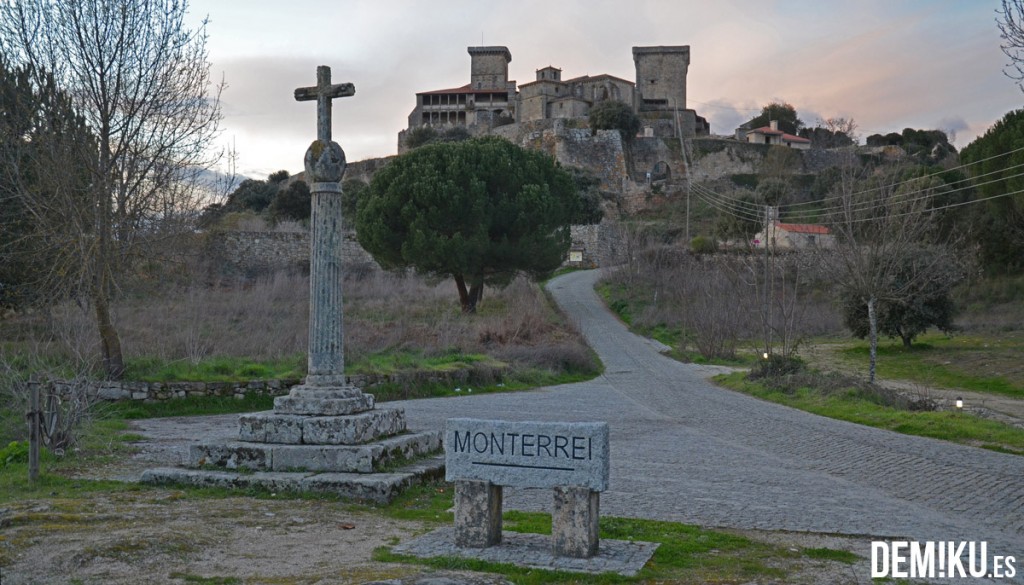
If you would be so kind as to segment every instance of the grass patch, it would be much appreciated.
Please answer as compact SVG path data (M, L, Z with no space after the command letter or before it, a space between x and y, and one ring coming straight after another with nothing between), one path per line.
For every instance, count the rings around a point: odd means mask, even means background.
M98 406L105 417L129 420L170 417L242 413L269 410L273 408L273 396L248 393L241 398L230 396L216 396L194 397L151 402L133 401L126 401L103 404Z
M754 382L747 380L744 372L716 376L712 379L719 385L766 400L832 418L906 434L945 440L973 446L996 446L1008 453L1024 454L1024 430L994 421L979 418L970 414L945 411L909 411L879 404L865 396L862 392L854 388L823 392L819 389L806 386L789 391L772 387L760 381Z
M495 368L503 368L507 365L484 354L468 354L454 353L438 356L424 356L419 352L399 351L373 354L347 368L347 374L361 374L384 375L406 372L435 372L442 373L468 369L474 366L487 366Z
M511 565L448 557L425 559L394 554L386 547L375 550L373 559L377 561L419 564L446 570L470 570L501 574L518 584L567 583L591 583L608 584L641 582L724 583L760 581L765 579L782 581L806 559L851 563L859 559L855 555L831 549L807 549L799 552L786 547L755 542L745 537L678 523L629 518L601 517L599 530L601 539L630 540L661 543L653 558L637 577L624 577L613 574L591 575L523 568ZM451 484L437 482L411 488L389 505L372 508L391 518L422 521L437 526L451 523L454 489ZM550 514L510 510L503 513L503 529L507 531L547 535L551 533Z
M516 583L530 584L549 583L629 583L638 581L657 582L742 582L760 578L783 579L789 572L779 567L780 559L797 561L802 555L785 548L758 543L742 537L681 524L648 520L602 517L600 523L600 538L605 539L649 541L662 543L654 557L636 578L628 578L612 574L590 575L522 568L510 565L449 557L422 559L394 554L384 547L374 552L374 561L421 564L447 570L471 570L503 574ZM394 518L441 523L450 523L453 489L449 484L434 484L412 489L381 511ZM551 534L550 514L507 510L503 516L503 528L509 531L539 534Z
M809 558L814 559L835 561L847 564L852 564L862 559L862 557L848 551L826 548L810 548L803 550L803 554Z
M999 394L1016 398L1024 398L1024 362L1020 359L1024 352L1024 332L1019 331L985 336L966 335L950 337L939 334L925 334L909 349L896 342L878 344L877 374L885 378L909 380L930 386ZM861 341L839 352L841 359L866 371L869 359L869 348L867 342Z
M125 379L147 382L186 382L191 381L214 382L233 382L266 379L295 379L305 376L306 362L306 355L294 355L289 357L276 360L258 360L236 357L221 356L208 358L196 363L180 360L169 361L154 357L135 358L127 361Z

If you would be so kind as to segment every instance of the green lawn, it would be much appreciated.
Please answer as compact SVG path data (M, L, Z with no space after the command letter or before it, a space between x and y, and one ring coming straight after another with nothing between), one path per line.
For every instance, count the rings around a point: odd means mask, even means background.
M1024 454L1024 430L994 421L980 418L969 414L946 411L907 411L879 404L855 389L827 393L804 386L791 393L769 387L765 384L747 380L745 372L715 376L714 380L717 384L766 400L782 404L824 416L906 434L940 439L1009 453Z
M630 540L661 543L653 558L636 577L623 577L615 574L583 575L518 567L511 565L448 557L424 559L393 554L387 546L376 550L374 560L420 564L447 570L471 570L503 574L516 584L569 583L711 583L784 582L794 569L811 560L850 564L861 559L846 551L823 548L801 549L760 543L742 536L677 523L627 518L601 517L599 531L601 539ZM436 525L450 524L453 520L452 485L434 484L412 488L390 505L380 510L388 516L404 520L417 520ZM503 513L503 529L522 533L551 534L550 514L513 511Z
M877 365L879 377L913 381L929 386L994 393L1024 399L1024 331L1014 331L985 335L957 335L950 337L938 333L922 335L908 351L900 342L885 341L879 344ZM848 364L866 372L868 367L868 342L858 341L850 347L837 352L838 357Z

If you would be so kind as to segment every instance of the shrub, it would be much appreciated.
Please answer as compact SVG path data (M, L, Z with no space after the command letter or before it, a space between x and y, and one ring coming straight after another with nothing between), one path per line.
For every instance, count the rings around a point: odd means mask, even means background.
M589 112L589 120L592 129L613 129L618 130L624 141L632 141L641 128L641 122L631 106L620 101L608 100L594 105Z
M798 358L793 356L784 356L776 354L772 354L766 359L759 360L756 365L752 368L748 376L749 380L768 379L774 379L795 374L801 372L804 368L804 362Z
M29 445L28 441L12 441L5 447L0 450L0 468L6 467L9 463L23 463L28 461L29 449Z
M697 236L692 239L690 243L692 251L697 254L710 254L718 251L717 241L713 238L702 236Z

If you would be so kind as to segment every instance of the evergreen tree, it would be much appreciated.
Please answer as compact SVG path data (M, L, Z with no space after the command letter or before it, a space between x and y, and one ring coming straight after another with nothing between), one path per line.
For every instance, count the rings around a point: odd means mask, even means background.
M525 150L501 138L490 137L423 146L402 156L380 171L374 178L367 193L359 199L356 226L360 244L385 268L413 268L422 273L452 277L456 283L463 312L474 312L484 284L504 285L522 271L536 278L547 276L563 262L570 243L569 222L580 204L571 176L546 154Z

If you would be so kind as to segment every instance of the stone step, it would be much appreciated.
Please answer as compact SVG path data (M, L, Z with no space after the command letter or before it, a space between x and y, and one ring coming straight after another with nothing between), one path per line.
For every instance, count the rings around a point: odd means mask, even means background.
M325 493L337 495L343 498L384 504L390 502L404 489L412 485L443 477L444 457L433 457L404 466L389 473L368 474L340 473L262 472L246 473L175 468L158 468L147 470L142 474L141 482L153 485L186 485L200 487L214 487L232 489L246 489L257 488L274 492Z
M370 411L340 416L310 416L278 413L274 411L241 415L239 421L241 441L260 443L328 445L353 445L371 442L380 438L396 435L406 430L406 421L403 409L375 409Z
M244 469L256 471L293 471L371 473L397 461L416 458L436 452L441 448L441 431L426 431L395 436L372 443L359 445L299 445L246 442L241 441L191 445L188 465L192 467L212 466L230 469Z
M294 395L277 397L274 401L274 413L280 414L329 416L349 415L371 410L374 406L374 396L369 394L363 394L357 397L341 398L313 397Z

